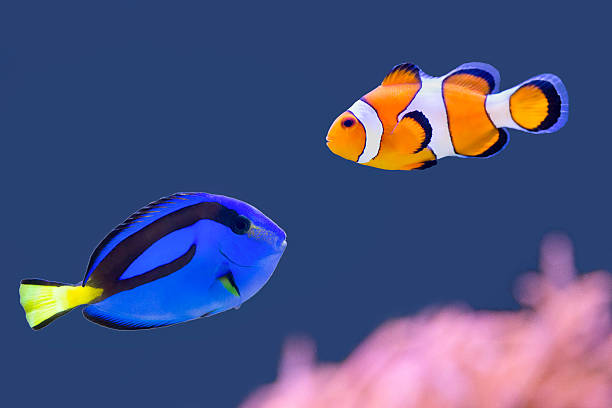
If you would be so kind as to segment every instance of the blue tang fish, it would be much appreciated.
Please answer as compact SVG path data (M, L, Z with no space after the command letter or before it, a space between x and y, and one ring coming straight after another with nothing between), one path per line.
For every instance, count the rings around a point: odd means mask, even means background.
M149 204L132 215L105 237L92 254L83 281L74 285L70 285L37 279L22 280L20 287L20 300L30 326L36 331L79 305L89 305L82 310L86 318L106 327L125 330L146 329L170 325L219 313L239 306L262 288L275 269L287 245L285 232L271 220L253 206L233 198L205 193L178 193Z

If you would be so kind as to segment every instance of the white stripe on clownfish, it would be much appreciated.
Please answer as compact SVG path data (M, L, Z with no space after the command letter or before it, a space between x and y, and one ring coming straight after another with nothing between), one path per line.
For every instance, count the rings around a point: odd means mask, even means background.
M417 110L421 112L426 116L430 123L432 128L432 136L431 141L428 146L433 152L437 159L449 156L459 156L455 152L450 135L445 103L442 92L442 83L446 76L436 78L427 76L422 76L422 83L421 88L417 93L411 103L398 116L398 122L409 112Z
M363 125L366 134L365 139L365 145L363 150L358 159L357 163L366 163L373 159L377 155L380 148L381 140L383 133L383 125L376 111L373 107L363 100L359 99L348 109L359 121Z

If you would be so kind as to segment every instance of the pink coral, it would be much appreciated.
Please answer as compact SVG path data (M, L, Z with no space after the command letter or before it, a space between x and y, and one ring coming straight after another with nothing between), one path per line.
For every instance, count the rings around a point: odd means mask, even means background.
M566 236L550 235L542 244L540 274L529 273L519 281L517 296L524 309L516 312L483 312L451 307L385 323L364 341L344 362L337 364L316 364L314 345L305 339L289 342L284 351L277 381L256 391L241 407L246 408L388 407L529 408L612 408L612 323L610 309L612 297L612 278L607 272L599 271L577 276L574 267L572 246Z

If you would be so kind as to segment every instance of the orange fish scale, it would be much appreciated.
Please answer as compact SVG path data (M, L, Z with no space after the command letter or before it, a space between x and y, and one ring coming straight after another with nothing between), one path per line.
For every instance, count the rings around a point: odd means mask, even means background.
M486 95L452 83L445 83L443 90L449 125L449 130L454 148L456 153L467 156L476 156L484 152L498 140L499 136L499 132L489 118L486 112L485 105ZM479 78L472 77L471 81L479 80Z

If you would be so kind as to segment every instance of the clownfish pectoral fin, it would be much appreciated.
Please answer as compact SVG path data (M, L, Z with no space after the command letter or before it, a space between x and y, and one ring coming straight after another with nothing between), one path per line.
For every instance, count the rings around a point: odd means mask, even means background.
M220 280L219 281L228 292L237 297L240 297L240 292L236 284L233 276L231 272L228 272L228 273L216 279Z
M492 66L488 64L476 62L472 62L461 65L446 75L444 81L444 85L451 84L470 89L476 92L484 94L488 94L497 92L499 88L500 78L499 72Z
M421 112L415 110L404 115L396 125L392 132L392 138L395 150L408 154L414 154L419 152L426 148L431 141L432 133L432 127L426 116Z
M401 170L424 170L434 166L437 165L437 160L429 160L431 161L420 162L407 165L401 168Z
M383 80L381 85L384 86L392 85L409 84L414 84L421 85L421 77L430 77L421 71L419 67L414 64L410 63L401 63L403 64L396 65L387 75Z

